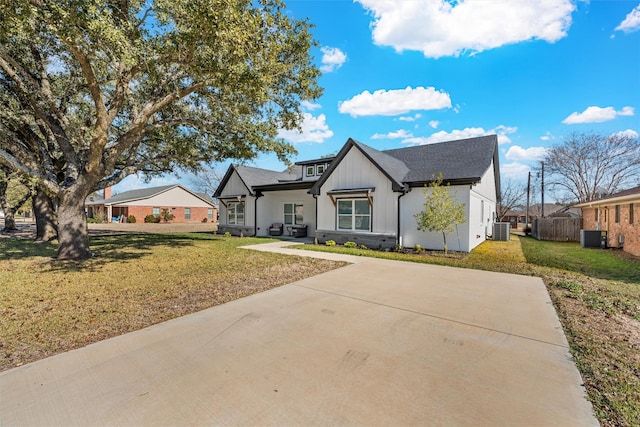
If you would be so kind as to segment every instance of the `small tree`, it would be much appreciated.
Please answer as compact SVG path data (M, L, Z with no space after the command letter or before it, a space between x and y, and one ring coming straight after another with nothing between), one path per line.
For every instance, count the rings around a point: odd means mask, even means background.
M161 211L160 218L161 220L165 222L168 222L174 219L175 217L168 209L164 209Z
M457 201L451 196L449 189L449 184L443 186L443 176L441 172L424 190L425 200L425 210L415 215L419 231L425 231L438 232L442 233L445 255L448 251L446 239L446 233L454 230L455 225L464 223L465 219L464 204Z

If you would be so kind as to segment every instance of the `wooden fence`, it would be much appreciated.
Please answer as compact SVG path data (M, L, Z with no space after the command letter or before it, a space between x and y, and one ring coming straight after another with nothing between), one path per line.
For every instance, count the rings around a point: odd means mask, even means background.
M545 218L543 219L535 219L532 225L532 236L539 240L564 241L569 241L580 242L580 231L582 228L582 218Z

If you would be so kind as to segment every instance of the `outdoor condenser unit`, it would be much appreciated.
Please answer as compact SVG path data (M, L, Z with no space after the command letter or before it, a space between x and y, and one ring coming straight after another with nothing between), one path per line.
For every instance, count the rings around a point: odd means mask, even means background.
M603 230L580 230L580 241L581 247L586 248L607 248L607 231Z
M511 224L508 222L498 222L493 224L493 240L498 241L510 241L510 228Z

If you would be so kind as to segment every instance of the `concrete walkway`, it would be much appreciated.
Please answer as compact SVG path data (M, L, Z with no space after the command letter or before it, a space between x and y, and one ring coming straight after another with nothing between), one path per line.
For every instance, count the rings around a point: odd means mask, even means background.
M581 379L569 355L567 342L541 279L529 277L350 256L351 265L265 292L1 373L0 378L0 426L105 425L125 426L164 425L429 425L581 426L598 425L584 394ZM336 255L286 249L286 242L258 246L254 249L332 258Z

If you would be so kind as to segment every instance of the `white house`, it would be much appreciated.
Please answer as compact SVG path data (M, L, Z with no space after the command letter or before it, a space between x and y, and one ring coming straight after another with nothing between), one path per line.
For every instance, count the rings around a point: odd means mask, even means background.
M496 212L500 190L497 136L490 136L389 150L380 151L352 139L348 140L336 157L299 162L286 173L242 166L231 165L214 196L221 201L219 230L236 234L266 236L274 223L284 223L283 232L296 234L297 227L306 226L306 235L315 236L319 242L334 240L339 243L353 241L371 248L385 248L397 245L409 247L419 244L426 249L443 249L441 234L418 231L414 215L424 209L424 187L441 173L452 194L465 205L466 223L457 226L456 231L447 237L449 249L468 252L490 235Z

